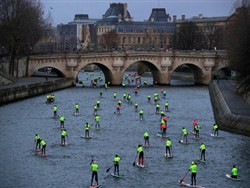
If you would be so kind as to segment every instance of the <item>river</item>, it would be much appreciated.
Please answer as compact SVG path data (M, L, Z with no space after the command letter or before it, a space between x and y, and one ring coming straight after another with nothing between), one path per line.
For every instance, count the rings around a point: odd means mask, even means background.
M126 188L141 187L150 188L179 187L177 181L184 176L192 162L198 158L200 142L205 142L207 163L198 163L197 172L197 184L207 187L216 188L249 188L250 163L249 154L250 137L219 131L221 138L215 138L210 136L214 122L214 118L207 86L188 86L141 87L137 96L134 95L134 87L112 87L107 89L101 88L86 88L76 87L54 92L56 98L55 103L58 107L58 113L65 116L65 126L69 136L67 140L68 146L60 147L60 139L61 133L59 119L53 119L53 104L46 104L44 95L20 101L6 105L0 107L0 184L2 188L27 187L68 187L77 188L90 186L91 173L90 164L92 157L96 160L99 166L99 183L106 188ZM159 101L162 110L165 102L169 101L168 122L167 133L172 141L174 158L170 159L164 158L166 139L159 138L155 134L159 131L160 115L155 114L155 104L147 103L147 95L153 96L154 92L158 92L161 96ZM100 90L104 91L101 99L101 109L97 111L101 118L100 122L101 130L96 130L91 126L92 139L87 140L80 137L84 130L84 123L94 124L93 107L99 97ZM143 134L146 130L149 134L151 147L144 148L145 168L139 168L132 165L134 161L138 143L143 143ZM186 127L190 133L192 129L192 123L193 119L198 119L201 126L200 140L193 139L191 133L189 138L190 144L185 146L179 143L182 127ZM34 150L34 137L37 132L47 143L47 158L37 156ZM124 179L114 179L109 173L105 170L110 167L115 154L121 155L120 174L124 175ZM131 93L133 104L122 101L121 115L114 113L118 99L122 99L124 92ZM238 167L240 182L233 181L225 177L225 173L230 173L234 163ZM139 110L144 108L144 121L139 121L139 113L134 111L134 102L139 104ZM79 103L80 116L73 115L75 103ZM166 99L162 98L160 90L164 90L168 93ZM190 172L184 180L190 184ZM117 92L117 100L113 99L113 92ZM87 84L86 78L82 77Z

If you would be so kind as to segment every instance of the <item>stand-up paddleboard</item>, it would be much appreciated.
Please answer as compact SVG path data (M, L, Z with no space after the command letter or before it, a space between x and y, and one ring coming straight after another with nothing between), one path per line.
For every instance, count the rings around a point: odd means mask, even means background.
M37 156L42 157L48 157L48 155L46 153L45 155L41 153L37 153Z
M196 188L205 188L205 187L198 185L192 185L180 180L178 180L178 183L183 186L187 187Z
M218 136L211 133L210 136L218 138L223 138L220 136Z
M91 136L87 137L84 136L86 135L81 135L81 138L89 139L93 138Z
M69 144L65 142L64 144L60 144L60 146L63 146L61 147L66 146Z
M237 178L233 178L228 174L226 174L226 177L232 180L237 181L241 181L241 179Z
M168 155L164 154L164 157L167 158L173 158L173 155L169 155L168 153Z
M200 140L202 138L194 136L192 137L196 140Z
M110 175L116 178L124 178L124 177L120 175L116 175L112 173Z
M88 187L91 188L96 188L101 187L101 184L97 185L95 185Z
M80 114L79 113L75 113L74 111L73 115L76 116L80 116Z
M179 143L186 145L190 144L190 142L184 142L183 140L179 140Z
M140 165L137 163L136 162L136 166L142 168L144 168L144 165Z
M204 160L206 161L199 159L201 158L197 158L197 161L205 163L208 161Z
M157 135L159 137L164 138L168 138L170 137L166 135L162 135L162 133L160 132L158 132Z
M36 149L35 151L38 152L40 152L40 149Z

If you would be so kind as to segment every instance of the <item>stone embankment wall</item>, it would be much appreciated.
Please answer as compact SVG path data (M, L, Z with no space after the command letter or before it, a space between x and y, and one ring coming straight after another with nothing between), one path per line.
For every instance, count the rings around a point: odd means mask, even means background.
M39 83L31 84L23 86L16 87L0 90L0 105L5 104L19 100L32 97L39 95L49 93L58 90L70 87L75 86L75 80L71 79L68 79L64 78L66 79L61 79L52 81Z
M250 136L250 117L248 116L237 115L232 113L229 108L223 96L216 83L214 81L209 84L209 89L211 101L214 113L215 119L220 129L221 129L235 133Z

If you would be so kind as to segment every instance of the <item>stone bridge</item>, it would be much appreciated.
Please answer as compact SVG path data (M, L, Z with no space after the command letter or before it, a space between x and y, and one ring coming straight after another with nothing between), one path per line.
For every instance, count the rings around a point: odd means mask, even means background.
M101 69L105 76L105 80L113 85L120 85L122 82L123 76L128 67L137 62L145 63L152 73L153 79L155 81L159 84L166 85L170 84L171 78L175 70L182 65L187 65L193 73L194 77L194 82L197 84L208 84L214 76L215 72L228 66L228 58L225 54L214 52L205 52L199 51L185 52L177 51L175 52L117 52L97 53L75 54L65 54L43 55L30 56L30 59L28 67L28 76L30 76L36 71L41 68L50 67L57 69L66 77L72 77L76 79L79 71L88 65L95 64Z

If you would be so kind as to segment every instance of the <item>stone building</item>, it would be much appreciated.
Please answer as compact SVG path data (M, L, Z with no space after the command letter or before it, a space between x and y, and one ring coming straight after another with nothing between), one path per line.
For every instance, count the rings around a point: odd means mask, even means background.
M56 47L55 51L65 52L66 51L99 50L147 50L167 50L172 48L174 44L174 39L176 35L176 32L181 25L186 22L194 22L199 28L199 32L203 34L204 36L201 42L208 49L225 49L224 41L225 42L224 36L220 34L223 33L229 17L205 17L201 15L186 19L184 14L181 17L179 20L175 14L172 19L166 12L165 8L153 8L151 13L146 21L134 21L128 10L128 5L125 3L111 3L109 7L101 19L90 19L87 14L76 14L74 20L66 24L61 24L57 26L57 36L56 45L50 45ZM220 30L219 40L214 38L214 34ZM114 40L115 37L115 40L113 44L106 45L105 43L110 40ZM105 35L111 32L113 32L109 39L105 39Z
M96 23L97 30L98 46L103 42L102 35L107 32L115 31L118 36L118 41L117 48L120 49L146 50L159 49L166 49L171 48L173 41L173 37L175 29L175 24L170 22L171 18L166 12L164 8L156 8L152 9L151 15L147 21L140 22L134 21L129 12L127 8L127 4L117 3L112 3L109 8L103 16L103 18Z

